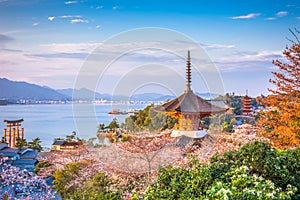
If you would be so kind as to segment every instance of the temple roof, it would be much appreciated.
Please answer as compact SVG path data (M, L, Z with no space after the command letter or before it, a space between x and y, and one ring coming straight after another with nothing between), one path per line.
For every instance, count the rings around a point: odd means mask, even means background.
M225 112L226 108L220 107L212 104L198 96L193 93L193 91L189 90L190 91L186 91L181 95L179 97L172 100L156 107L155 110L165 112L173 112L173 111L189 113L210 114L214 114L218 113Z
M191 90L191 70L190 55L190 51L188 51L187 61L186 68L186 88L183 94L179 96L179 97L172 100L156 107L155 110L157 111L168 112L172 112L193 113L198 113L201 115L206 115L219 113L227 111L226 110L226 108L221 107L214 105L198 96Z
M24 121L23 119L18 119L20 120L4 120L4 123L10 124L13 123L20 123Z

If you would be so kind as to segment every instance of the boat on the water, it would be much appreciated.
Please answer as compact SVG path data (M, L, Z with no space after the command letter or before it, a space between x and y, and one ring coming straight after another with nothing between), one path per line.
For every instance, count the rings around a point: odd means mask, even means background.
M120 109L114 109L111 111L107 113L110 114L127 114L129 113L125 111L121 111Z
M129 111L122 111L119 109L114 109L110 111L109 110L108 114L115 114L116 115L125 114L123 115L127 114L131 115L135 114L138 110L132 109L127 110Z

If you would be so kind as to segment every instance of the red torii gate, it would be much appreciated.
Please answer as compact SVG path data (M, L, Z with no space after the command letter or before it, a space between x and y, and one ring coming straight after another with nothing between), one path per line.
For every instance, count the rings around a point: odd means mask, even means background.
M24 139L24 128L21 128L20 130L21 123L25 120L21 119L19 120L4 120L4 124L5 122L7 126L8 127L4 129L4 141L7 142L9 147L15 147L16 142L17 138L21 138Z

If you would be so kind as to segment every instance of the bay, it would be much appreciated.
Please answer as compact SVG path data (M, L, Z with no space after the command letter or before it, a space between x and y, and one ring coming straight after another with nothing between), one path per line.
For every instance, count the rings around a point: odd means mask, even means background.
M7 120L25 119L22 125L24 129L26 141L30 141L34 138L39 137L42 141L41 145L44 147L50 148L54 139L59 137L63 138L67 135L69 135L74 131L76 131L78 137L85 139L96 137L97 127L99 123L103 123L107 125L111 122L113 118L117 118L119 125L126 120L124 119L130 115L111 115L107 113L113 109L120 109L120 111L126 111L130 109L140 110L146 107L146 104L122 105L113 105L107 104L103 105L83 104L36 104L32 105L12 105L0 106L0 130L2 131L1 138L7 125L2 121Z

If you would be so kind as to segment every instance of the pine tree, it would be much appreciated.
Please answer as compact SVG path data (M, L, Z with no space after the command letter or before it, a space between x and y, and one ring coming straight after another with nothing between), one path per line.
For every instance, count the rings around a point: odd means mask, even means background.
M286 47L285 51L283 53L286 59L284 62L278 59L273 61L273 64L280 70L272 72L274 78L269 80L275 87L274 89L269 89L270 94L265 100L265 104L271 109L268 111L263 113L258 123L264 127L262 134L271 140L275 146L283 148L284 147L288 147L295 146L300 144L300 43L293 43L290 47Z
M36 138L35 138L30 142L28 142L28 147L39 152L41 152L43 149L41 145L40 146L41 141L39 137Z

